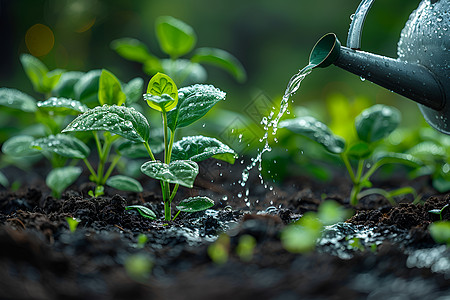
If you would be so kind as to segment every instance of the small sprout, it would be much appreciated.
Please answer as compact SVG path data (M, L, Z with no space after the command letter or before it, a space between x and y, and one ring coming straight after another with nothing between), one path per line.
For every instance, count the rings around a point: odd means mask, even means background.
M221 234L215 242L208 247L207 252L209 256L214 263L218 265L222 265L226 263L228 259L230 246L230 238L229 236L225 234Z
M139 234L137 238L137 247L140 248L144 248L144 247L148 240L148 237L144 234Z
M252 236L247 234L240 237L236 250L237 255L239 256L242 261L251 261L253 257L255 247L257 243L255 238Z
M90 190L88 193L88 195L92 197L92 198L96 198L101 196L104 195L104 186L96 186L95 191Z
M140 215L144 217L152 220L156 219L156 214L150 209L144 206L140 205L130 205L132 206L128 206L124 209L128 210L132 210L134 209L138 211Z
M77 219L72 217L67 217L65 218L69 226L69 228L70 232L74 233L76 231L77 227L80 222L81 221Z
M433 209L428 212L431 213L436 214L440 216L440 220L442 221L443 220L442 218L442 214L445 208L447 208L450 204L450 203L448 204L447 204L440 209Z
M150 276L153 267L153 263L151 259L147 256L142 254L133 254L126 258L124 266L128 275L133 279L139 282L143 282L147 280Z

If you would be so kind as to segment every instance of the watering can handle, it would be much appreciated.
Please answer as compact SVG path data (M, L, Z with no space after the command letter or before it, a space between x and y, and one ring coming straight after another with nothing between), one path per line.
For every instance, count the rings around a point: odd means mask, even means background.
M362 30L366 17L372 5L375 0L362 0L358 7L356 11L352 16L352 20L349 31L347 41L347 47L353 49L359 50L361 46L361 42ZM440 0L430 0L431 4L435 3Z

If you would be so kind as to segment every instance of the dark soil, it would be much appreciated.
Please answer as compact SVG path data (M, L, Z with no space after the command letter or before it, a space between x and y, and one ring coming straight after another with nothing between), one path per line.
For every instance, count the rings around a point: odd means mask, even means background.
M124 210L126 205L137 204L146 205L162 217L163 207L157 182L149 181L144 183L145 193L122 193L107 189L104 196L93 200L86 193L92 186L82 183L85 177L64 193L62 199L55 199L39 179L16 192L6 190L0 191L0 299L284 299L450 299L450 251L434 242L427 231L428 225L440 217L427 212L450 203L450 194L440 195L430 188L429 178L424 177L407 181L402 178L376 182L377 187L388 188L412 185L423 195L423 205L413 205L408 197L398 199L399 205L393 208L387 200L379 196L372 196L362 199L351 219L328 232L325 237L335 230L337 235L320 241L315 251L303 254L290 253L284 249L280 240L280 233L287 224L297 220L307 211L315 211L324 198L332 199L349 208L348 199L350 183L346 177L340 174L331 182L318 182L304 177L290 178L285 183L265 189L255 174L246 185L251 188L249 194L237 181L243 166L225 170L210 167L215 164L208 161L201 165L201 173L192 190L180 189L175 201L194 195L207 195L217 202L213 210L192 214L182 214L173 222L154 221L143 218L137 212ZM222 264L211 260L208 250L217 237L225 231L229 237L229 243L224 243L229 258ZM256 242L252 257L239 257L237 248L242 236L251 235ZM346 237L359 234L365 230L370 233L360 241L367 250L359 250L349 246ZM81 221L74 233L70 233L65 217L75 217ZM135 275L127 266L134 262L144 269ZM148 237L145 246L140 246L137 239L141 233ZM450 209L443 213L443 219L450 220ZM440 252L437 258L425 251L431 250ZM147 270L143 267L150 262L151 266Z

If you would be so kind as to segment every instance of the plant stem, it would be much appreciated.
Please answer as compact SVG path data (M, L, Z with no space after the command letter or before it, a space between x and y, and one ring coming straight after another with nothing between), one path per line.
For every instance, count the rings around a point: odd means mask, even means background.
M179 185L180 184L175 184L174 188L170 196L169 201L169 202L173 202L172 201L174 198L177 192Z
M84 162L91 174L94 178L95 182L99 181L98 180L97 175L95 171L92 166L86 158L83 159Z
M156 160L154 156L148 143L149 142L144 142L144 145L146 149L149 154L151 159L153 160L151 161L155 161Z
M353 183L356 184L355 175L352 168L347 156L343 153L340 154L340 155L345 165Z
M106 181L110 176L115 167L119 161L121 157L120 155L116 155L113 159L105 175L104 174L104 179L105 183Z
M164 154L165 158L164 160L166 164L170 164L169 143L167 118L167 114L165 110L163 110L162 113L163 122L164 136L164 144L165 150Z

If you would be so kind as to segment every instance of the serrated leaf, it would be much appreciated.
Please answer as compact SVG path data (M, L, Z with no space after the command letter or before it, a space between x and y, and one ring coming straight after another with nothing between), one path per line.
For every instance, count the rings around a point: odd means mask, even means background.
M121 106L126 100L126 95L123 93L121 85L119 81L114 74L104 69L103 69L99 80L99 84L98 97L100 105L116 105Z
M147 102L150 107L158 111L169 111L173 109L177 104L178 100L178 90L176 85L170 77L165 74L159 73L153 76L148 85L147 90L147 94L144 95L144 98Z
M142 216L146 218L152 219L152 220L156 219L156 214L150 209L144 206L140 205L132 205L130 206L126 206L125 209L128 210L136 209L139 213Z
M98 99L99 81L102 71L103 70L91 70L82 76L74 86L75 98L81 102L91 107L95 106L99 104Z
M358 136L361 140L370 143L377 141L387 136L397 128L401 120L401 114L396 108L384 105L378 104L365 110L359 115L355 118L355 125Z
M33 86L34 90L41 93L45 93L49 92L44 85L44 81L47 73L48 73L48 68L40 60L33 56L28 54L23 54L20 56L20 60L25 71Z
M142 96L144 81L142 78L137 77L129 81L123 88L123 92L125 93L126 97L126 102L127 106L130 106L131 104L136 102L140 100Z
M196 85L185 87L178 90L178 97L179 97L177 106L167 114L169 128L173 131L177 128L188 126L202 117L218 102L225 99L226 93L211 85L204 85L196 84Z
M191 60L192 62L201 63L205 63L213 65L221 68L229 72L237 81L243 83L246 79L246 74L245 70L239 60L228 52L224 50L220 49L212 48L197 48Z
M305 136L320 144L328 151L332 153L338 154L343 152L345 148L345 141L341 137L334 135L331 131L325 124L310 116L301 117L294 119L287 120L280 122L279 127L288 129L295 133Z
M187 160L181 160L177 161L173 161L168 165L164 163L157 161L151 161L144 163L141 167L141 171L146 175L152 178L166 182L177 184L187 187L192 188L196 177L198 175L199 169L197 163Z
M70 71L62 74L58 82L54 88L53 87L52 94L57 97L74 98L76 97L74 88L76 84L84 74L83 72L74 71Z
M372 152L372 150L369 145L369 144L365 142L359 141L350 146L347 151L347 155L348 155L355 158L359 158L361 159L366 158L370 156Z
M14 157L17 156L21 157L22 156L29 156L39 154L38 150L32 148L31 145L35 138L31 136L25 135L20 135L11 138L4 142L2 148L3 153Z
M87 106L76 100L59 97L52 97L44 101L37 102L37 107L42 110L47 111L51 111L58 114L65 115L77 115L85 112L89 109Z
M0 88L0 105L6 106L12 108L21 110L27 112L34 112L37 110L36 101L34 98L20 91L15 89L5 88Z
M103 105L105 106L99 106L89 110L72 121L62 132L93 131L107 131L121 136L132 141L139 142L144 142L148 140L149 136L149 125L146 118L140 113L133 108L115 105L111 106Z
M191 197L187 199L182 200L176 207L178 210L185 212L191 212L189 213L201 211L208 209L213 206L215 205L214 201L207 197L204 197L198 196L196 197Z
M151 55L146 45L140 41L136 39L132 38L122 38L111 41L111 48L124 58L129 60L138 62L143 63L156 57Z
M143 188L141 184L135 179L127 176L121 175L117 175L111 177L107 179L106 184L109 186L121 191L142 192Z
M196 41L196 36L194 31L192 27L178 19L168 16L162 16L157 18L155 27L156 31L156 35L159 43L162 50L163 51L171 56L171 58L176 58L185 54L192 50L195 45Z
M75 182L82 172L82 168L74 166L68 166L66 167L58 168L51 170L46 179L46 183L49 188L51 188L57 198L59 198L62 192L68 187Z
M197 162L202 161L208 158L212 157L233 164L238 156L236 152L228 146L224 144L218 140L214 138L201 136L191 136L189 137L185 137L181 140L173 144L172 153L172 160L191 160Z
M90 149L80 140L74 137L68 135L60 134L55 135L51 135L43 138L37 139L31 143L32 147L39 150L48 151L52 152L64 157L80 159L84 159L88 157L90 153Z

